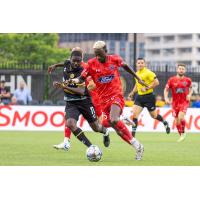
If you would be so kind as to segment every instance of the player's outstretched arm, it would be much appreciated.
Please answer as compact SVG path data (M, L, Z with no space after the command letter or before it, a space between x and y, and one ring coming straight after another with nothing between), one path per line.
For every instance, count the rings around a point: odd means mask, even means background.
M148 87L148 85L138 77L134 70L129 67L125 62L122 66L127 72L131 74L137 79L139 83L147 87Z
M54 70L58 67L63 67L64 65L64 63L59 63L52 65L48 67L48 73L50 74L54 71L56 71Z
M166 103L166 104L170 104L170 101L168 96L169 94L169 88L167 87L165 87L164 92L164 99Z
M93 80L90 80L87 86L87 89L90 91L94 90L96 87L96 85Z

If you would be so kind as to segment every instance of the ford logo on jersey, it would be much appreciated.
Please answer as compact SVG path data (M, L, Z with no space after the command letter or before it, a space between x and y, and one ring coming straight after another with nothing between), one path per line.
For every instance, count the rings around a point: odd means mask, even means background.
M115 66L114 65L110 65L109 68L110 70L114 70L115 68Z
M183 88L177 88L176 91L177 95L179 93L184 93L185 91L185 89Z
M114 74L106 76L104 76L99 78L98 81L102 83L107 83L111 82L114 78Z

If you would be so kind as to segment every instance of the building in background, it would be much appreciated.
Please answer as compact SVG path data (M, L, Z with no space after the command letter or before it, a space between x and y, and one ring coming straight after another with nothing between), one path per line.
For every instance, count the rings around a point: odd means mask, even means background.
M93 56L93 49L92 49L94 42L98 40L102 40L106 42L107 44L108 52L111 54L117 54L121 56L129 65L133 65L134 57L133 59L134 51L133 53L134 45L134 40L133 33L60 33L59 36L60 37L59 44L60 47L72 48L76 46L79 46L84 50L86 58L89 57ZM144 43L144 34L137 33L137 38L137 54L136 52L137 57L143 57L145 56Z
M145 57L148 64L152 66L175 66L177 62L178 63L184 63L188 66L195 67L200 66L200 34L192 33L176 33L178 34L170 33L146 33L144 34L145 46Z

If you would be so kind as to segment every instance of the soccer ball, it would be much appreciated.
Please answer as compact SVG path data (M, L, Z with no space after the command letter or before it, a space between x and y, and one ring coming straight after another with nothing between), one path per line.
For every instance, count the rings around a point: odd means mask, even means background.
M91 145L86 151L86 155L89 161L94 162L96 162L100 160L102 156L102 152L100 148L96 145Z

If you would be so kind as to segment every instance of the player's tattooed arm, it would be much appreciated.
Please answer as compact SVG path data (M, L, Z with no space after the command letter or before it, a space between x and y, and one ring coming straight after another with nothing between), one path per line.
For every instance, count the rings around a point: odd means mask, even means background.
M50 74L54 71L56 71L54 70L58 67L63 67L64 65L64 63L59 63L52 65L48 67L48 73Z
M133 69L130 68L132 67L130 67L125 63L123 63L122 67L129 73L133 75L138 81L138 82L146 87L148 87L148 86L144 81L139 78Z

